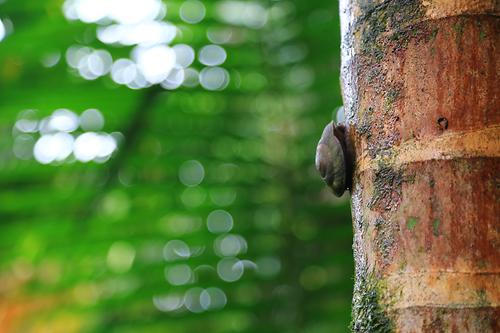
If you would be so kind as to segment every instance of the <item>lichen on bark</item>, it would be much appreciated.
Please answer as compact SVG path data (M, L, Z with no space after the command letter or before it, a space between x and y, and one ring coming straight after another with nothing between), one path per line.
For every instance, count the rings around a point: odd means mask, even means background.
M383 287L381 280L372 273L357 271L355 286L353 296L352 320L351 327L352 331L358 333L389 333L394 330L394 326L387 313L387 309L381 301L381 294Z
M380 37L388 32L389 36L386 41L394 41L398 42L402 45L406 45L411 37L418 34L418 29L414 26L424 14L421 2L417 0L403 0L395 1L387 0L380 3L372 1L360 1L360 8L362 13L355 24L361 33L360 44L361 51L366 55L370 56L373 60L380 61L384 56L387 49L385 43L380 41Z

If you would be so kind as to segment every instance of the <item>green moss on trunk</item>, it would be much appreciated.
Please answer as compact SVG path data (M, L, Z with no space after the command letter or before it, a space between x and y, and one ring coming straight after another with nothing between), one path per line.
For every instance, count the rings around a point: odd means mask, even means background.
M389 333L394 331L394 327L386 311L385 307L380 300L380 296L382 293L382 284L380 280L372 274L358 274L353 297L352 321L351 326L352 331L358 333Z

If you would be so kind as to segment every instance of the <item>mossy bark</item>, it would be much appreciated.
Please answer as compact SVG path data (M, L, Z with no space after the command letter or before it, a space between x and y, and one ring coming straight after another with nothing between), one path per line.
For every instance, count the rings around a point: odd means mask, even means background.
M500 278L499 236L500 196L500 103L499 81L500 13L498 1L404 0L341 0L342 50L342 75L347 134L354 146L355 156L352 197L356 277L353 301L353 332L499 332Z

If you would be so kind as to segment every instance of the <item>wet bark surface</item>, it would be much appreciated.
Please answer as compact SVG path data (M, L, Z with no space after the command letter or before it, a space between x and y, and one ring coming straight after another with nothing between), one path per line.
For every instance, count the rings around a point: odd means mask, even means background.
M499 332L500 274L499 236L500 224L500 98L498 74L500 70L500 10L496 1L401 0L393 1L341 0L341 18L343 38L342 53L342 74L347 133L354 145L355 163L352 194L356 280L353 301L353 332Z

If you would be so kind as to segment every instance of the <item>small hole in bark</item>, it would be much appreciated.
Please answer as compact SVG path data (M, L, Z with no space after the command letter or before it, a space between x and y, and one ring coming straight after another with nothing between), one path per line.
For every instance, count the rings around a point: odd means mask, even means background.
M441 130L446 130L448 127L448 122L447 118L443 117L440 117L437 121L438 124Z

